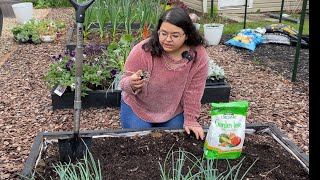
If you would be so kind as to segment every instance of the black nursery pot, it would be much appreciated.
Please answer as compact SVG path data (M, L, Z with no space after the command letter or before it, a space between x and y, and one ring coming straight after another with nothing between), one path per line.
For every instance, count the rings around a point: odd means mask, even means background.
M230 84L224 79L216 80L214 81L210 79L206 79L206 84L203 96L201 100L202 105L203 104L215 102L213 103L228 102L229 102L229 100L231 88Z
M82 108L86 108L97 107L97 108L102 107L120 107L121 95L121 90L105 91L107 90L93 90L95 91L86 92L89 94L81 98ZM61 96L59 96L52 91L51 94L52 104L53 110L59 109L72 108L74 107L74 99L75 95L74 92L67 92L65 93Z
M211 80L213 79L207 79L206 82L206 86L211 86L220 85L224 85L225 83L225 79L223 78L221 79L217 79Z
M121 90L94 90L87 93L89 94L81 98L82 104L82 108L87 108L94 107L98 108L111 107L120 107L121 95ZM231 87L225 80L224 82L220 82L213 84L206 85L203 96L200 102L203 104L215 102L215 103L224 102L229 102L229 99ZM74 102L74 92L66 92L61 96L59 96L53 92L54 88L51 93L52 106L53 110L69 108L73 108Z

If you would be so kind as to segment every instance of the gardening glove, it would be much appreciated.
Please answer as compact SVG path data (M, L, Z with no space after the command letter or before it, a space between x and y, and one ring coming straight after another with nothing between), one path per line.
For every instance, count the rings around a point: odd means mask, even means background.
M204 140L204 132L201 126L184 126L184 128L187 134L190 134L190 129L193 133L194 131L194 133L196 137L196 139L199 139L199 136L201 140Z
M135 92L139 90L140 91L143 85L144 80L141 78L142 72L142 70L138 70L138 71L132 74L130 78L131 82L130 85L131 83L131 87L133 91L134 92Z

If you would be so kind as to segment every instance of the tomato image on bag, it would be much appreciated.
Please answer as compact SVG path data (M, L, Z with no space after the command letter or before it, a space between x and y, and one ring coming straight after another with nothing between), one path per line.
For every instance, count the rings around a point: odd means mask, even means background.
M206 138L204 146L204 154L207 159L233 159L237 158L241 156L245 135L245 128L246 116L248 108L248 101L236 101L238 102L220 103L211 103L211 122Z

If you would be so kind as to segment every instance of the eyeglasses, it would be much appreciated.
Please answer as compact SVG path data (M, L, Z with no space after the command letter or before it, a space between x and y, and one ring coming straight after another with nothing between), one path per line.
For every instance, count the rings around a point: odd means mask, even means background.
M171 34L164 31L158 31L158 33L159 39L164 40L168 38L169 35L170 37L170 39L174 41L176 41L180 40L180 39L185 33L182 34L178 33L173 33Z

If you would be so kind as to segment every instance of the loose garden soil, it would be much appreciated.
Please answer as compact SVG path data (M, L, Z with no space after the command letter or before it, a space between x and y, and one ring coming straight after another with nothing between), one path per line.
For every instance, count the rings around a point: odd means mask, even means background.
M167 155L171 148L175 151L180 148L195 155L198 159L202 158L204 141L197 140L195 136L180 132L175 132L167 133L158 131L144 136L122 137L114 137L94 138L91 150L91 152L96 161L100 161L103 179L110 179L124 180L129 178L134 180L147 179L154 180L161 179L159 163L163 164ZM246 134L242 155L237 159L229 161L232 166L237 164L243 158L245 158L239 172L240 178L250 166L257 160L244 179L297 179L301 180L308 179L308 174L300 163L268 134ZM58 179L56 174L53 171L52 165L59 162L59 155L57 143L53 144L49 144L47 148L44 152L37 168L36 172L42 175L46 179ZM216 160L220 174L227 169L227 160ZM191 161L186 161L184 167L192 167ZM169 157L167 167L171 167L171 157Z
M250 103L247 118L247 123L273 123L292 141L305 152L309 155L309 49L301 49L300 54L296 82L291 82L292 71L296 50L295 46L291 46L276 44L260 44L253 52L235 47L223 45L224 41L230 38L224 35L219 45L206 47L209 55L217 64L224 68L227 81L231 84L230 101L246 100ZM51 44L18 44L14 42L10 33L4 33L0 38L0 56L1 61L0 72L0 179L19 179L18 173L23 169L25 161L29 154L34 139L39 132L48 131L48 132L69 131L73 130L73 119L74 113L72 109L67 109L52 111L51 92L46 86L43 76L52 62L51 57L66 50L66 35L56 42ZM81 130L117 129L121 127L119 108L90 108L81 111ZM61 20L67 23L67 27L71 27L75 18L73 8L53 8L44 19ZM198 120L200 124L205 126L210 124L210 104L204 104L201 108L200 116ZM14 45L15 51L2 60L5 54L9 53ZM15 23L4 25L5 29L13 28ZM275 154L270 152L267 159L272 158ZM273 166L265 172L277 167ZM10 22L5 17L4 22Z

